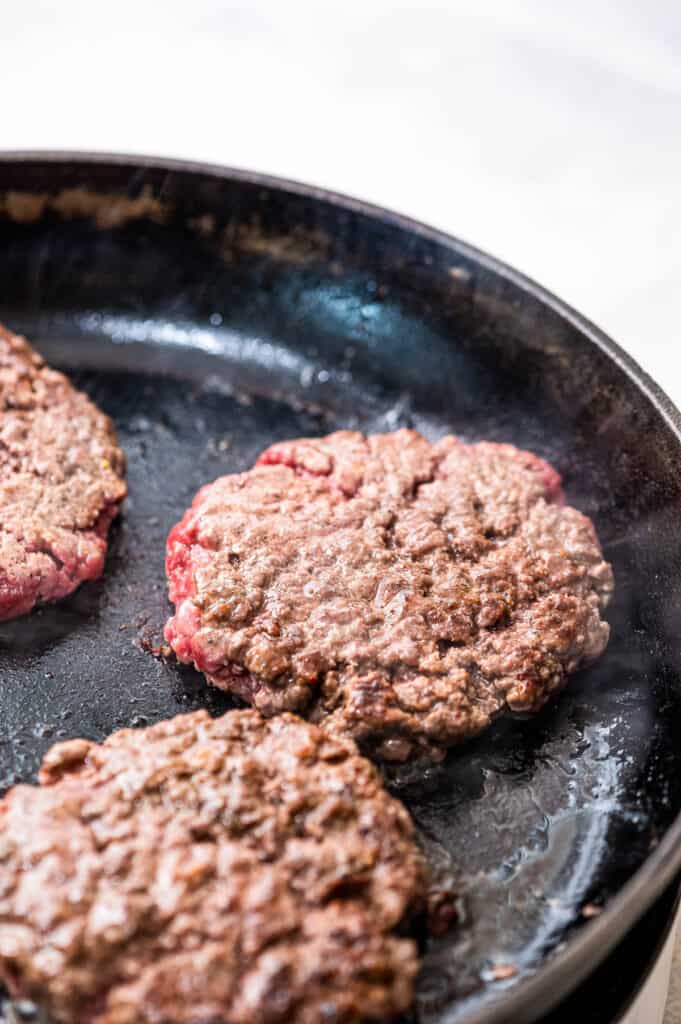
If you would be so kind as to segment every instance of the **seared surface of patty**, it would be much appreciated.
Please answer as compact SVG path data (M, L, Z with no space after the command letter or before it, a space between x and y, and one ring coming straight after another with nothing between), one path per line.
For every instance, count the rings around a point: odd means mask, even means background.
M592 523L578 511L564 505L559 476L544 460L505 444L464 444L449 436L433 445L414 431L366 437L353 431L277 444L267 450L249 472L224 477L203 488L168 539L167 562L170 598L177 607L165 634L181 661L192 662L217 686L231 691L269 715L288 709L307 715L332 733L350 735L378 757L399 761L415 756L439 757L448 746L480 732L504 706L519 712L535 711L566 682L568 674L600 655L608 640L608 625L600 618L613 586L611 568L604 561Z
M203 710L142 730L123 730L99 745L76 739L53 748L44 759L39 787L16 786L0 805L0 975L15 998L33 998L60 1024L262 1024L314 1024L388 1020L409 1007L417 964L415 944L393 933L423 903L423 866L407 811L384 791L377 771L349 741L338 741L291 714L267 720L247 709L213 720Z
M0 621L20 616L37 604L58 600L75 590L81 582L97 578L103 570L109 526L126 494L124 457L118 446L112 422L83 394L76 390L64 375L49 368L26 340L0 327Z

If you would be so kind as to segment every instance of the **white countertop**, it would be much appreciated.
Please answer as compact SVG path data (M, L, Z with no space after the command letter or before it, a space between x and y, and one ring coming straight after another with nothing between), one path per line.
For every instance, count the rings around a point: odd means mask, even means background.
M306 11L298 4L236 6L215 0L119 0L115 3L26 0L3 5L0 47L1 148L78 148L153 153L222 162L308 181L378 202L448 230L510 262L559 294L622 343L681 406L681 352L678 309L681 302L681 4L676 0L577 0L561 5L534 0L479 0L399 9L370 0L335 10L323 4Z
M114 4L73 0L3 3L0 45L1 149L64 148L151 153L218 162L270 172L343 191L415 216L492 252L540 281L597 323L625 347L681 406L681 0L575 0L561 5L538 0L475 0L401 8L368 0L337 8L282 3L239 7L216 0L119 0Z

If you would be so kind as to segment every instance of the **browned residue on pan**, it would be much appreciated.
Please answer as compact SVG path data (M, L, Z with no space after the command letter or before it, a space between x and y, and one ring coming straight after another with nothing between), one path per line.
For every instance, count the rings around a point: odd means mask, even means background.
M246 222L229 222L223 231L221 253L225 261L232 261L241 254L258 255L266 255L276 261L292 264L303 264L328 258L331 242L329 235L320 229L308 229L302 226L295 226L288 232L270 232L257 216Z
M63 189L55 194L17 190L12 190L0 195L0 215L16 223L27 224L36 223L47 213L55 213L65 220L89 218L101 229L117 228L129 222L146 218L156 223L165 223L174 211L174 205L157 197L150 184L146 184L135 198L125 194L99 192L82 186ZM243 255L265 255L278 262L301 265L309 262L328 258L331 242L328 234L318 229L296 226L287 232L269 230L256 215L247 222L229 221L222 230L211 213L194 215L187 220L187 226L198 235L207 239L215 237L220 247L220 254L226 262L235 262Z
M17 223L35 223L47 212L54 212L67 220L81 217L93 219L97 226L104 229L121 226L129 221L146 218L158 223L165 222L172 208L154 196L150 185L145 185L138 196L133 198L128 195L96 192L84 187L67 188L53 195L49 194L15 190L0 196L0 214Z

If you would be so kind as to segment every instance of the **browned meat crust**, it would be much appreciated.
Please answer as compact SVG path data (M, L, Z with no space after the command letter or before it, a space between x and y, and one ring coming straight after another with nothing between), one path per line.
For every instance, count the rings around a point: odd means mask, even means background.
M369 437L350 432L274 445L246 474L226 476L203 488L168 540L167 569L175 613L165 633L180 660L194 663L217 686L232 691L268 715L289 709L307 715L333 733L351 735L378 757L400 761L416 755L439 757L447 747L481 731L499 710L536 711L577 668L599 656L608 641L608 626L600 616L613 588L611 568L604 560L591 521L563 503L559 475L543 460L505 444L464 444L449 436L433 446L413 430Z
M126 494L124 456L118 447L112 422L83 394L77 391L64 375L49 368L24 339L0 327L0 621L20 616L37 604L55 601L74 591L83 581L97 578L104 568L108 528Z
M0 975L15 998L29 998L41 1004L59 1024L309 1024L390 1020L409 1006L417 963L415 943L394 933L424 901L424 869L407 812L383 790L378 773L350 741L337 741L290 714L267 720L250 709L212 720L205 711L182 716L147 729L120 731L100 746L78 739L53 748L43 762L40 787L16 786L0 805Z

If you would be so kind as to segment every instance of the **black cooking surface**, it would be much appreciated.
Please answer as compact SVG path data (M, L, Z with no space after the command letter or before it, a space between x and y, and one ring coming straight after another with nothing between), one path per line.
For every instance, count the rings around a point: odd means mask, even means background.
M680 687L681 534L673 432L621 370L552 311L497 279L465 253L449 266L435 244L404 241L396 231L347 215L336 223L326 207L296 235L302 211L273 193L225 183L221 220L200 224L168 186L174 213L162 224L143 216L112 226L83 213L66 218L46 208L36 222L0 217L0 319L26 334L113 418L129 461L130 496L112 533L106 574L64 602L0 627L0 784L34 779L41 756L55 741L80 735L99 740L122 726L142 726L200 706L220 715L234 705L192 670L156 656L168 610L163 567L165 537L200 485L223 473L244 470L272 441L349 427L370 431L415 426L432 439L450 431L469 439L489 438L528 447L552 461L564 476L568 499L594 518L616 578L611 644L600 664L576 677L564 695L533 720L502 719L485 736L454 751L441 766L389 770L390 786L412 811L432 860L454 873L461 896L461 921L448 938L427 942L415 1013L417 1021L483 1022L484 1007L535 969L632 875L664 833L681 805ZM536 1019L531 1006L513 1021ZM500 964L515 974L498 981Z

